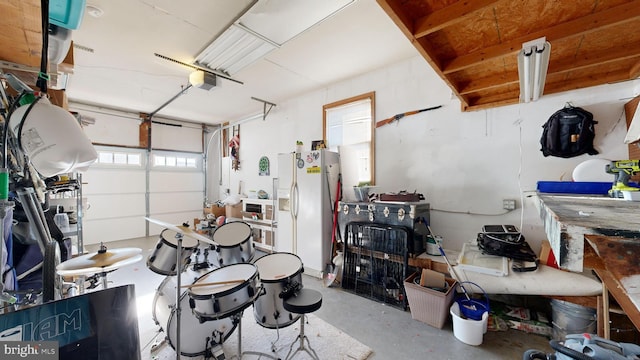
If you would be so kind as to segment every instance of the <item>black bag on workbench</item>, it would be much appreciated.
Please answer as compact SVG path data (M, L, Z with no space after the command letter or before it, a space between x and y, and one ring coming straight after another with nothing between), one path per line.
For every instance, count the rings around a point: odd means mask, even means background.
M520 234L515 240L511 238L496 234L482 233L478 233L477 242L479 248L483 254L507 257L515 261L511 269L518 272L532 271L536 270L539 264L539 260L536 254L525 240L523 235ZM528 267L524 265L525 261L531 263Z
M545 157L552 156L566 158L574 157L583 154L596 155L598 152L593 145L595 134L594 124L598 124L593 118L593 114L579 107L567 106L552 115L543 126L543 133L540 141L541 145L541 151Z

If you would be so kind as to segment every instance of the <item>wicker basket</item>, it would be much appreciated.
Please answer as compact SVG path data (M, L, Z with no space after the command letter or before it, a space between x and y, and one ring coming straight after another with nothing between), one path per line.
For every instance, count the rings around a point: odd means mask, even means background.
M444 326L449 315L449 310L455 295L456 280L451 278L444 278L449 285L445 292L443 292L415 284L414 279L421 274L417 272L408 277L404 282L405 290L411 313L413 319L423 322L440 329Z

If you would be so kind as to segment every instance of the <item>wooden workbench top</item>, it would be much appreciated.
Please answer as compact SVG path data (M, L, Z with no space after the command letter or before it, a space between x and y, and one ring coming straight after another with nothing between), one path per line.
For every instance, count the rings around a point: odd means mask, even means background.
M552 195L538 194L539 198L543 201L545 206L553 212L559 221L567 225L583 227L593 229L595 233L611 236L640 237L640 202L629 201L601 196L602 197L592 196Z
M560 267L566 270L578 272L583 271L584 235L622 236L629 238L640 238L640 202L629 201L601 196L583 196L539 193L537 202L549 242Z

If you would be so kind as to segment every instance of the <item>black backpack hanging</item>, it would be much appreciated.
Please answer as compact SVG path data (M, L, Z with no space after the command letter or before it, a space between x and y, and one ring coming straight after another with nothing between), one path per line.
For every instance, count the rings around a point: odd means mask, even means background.
M543 133L540 141L541 145L541 150L544 156L553 156L567 158L578 156L582 154L596 155L599 152L594 148L593 143L595 132L594 125L598 123L593 118L592 113L581 108L568 105L554 113L543 126Z

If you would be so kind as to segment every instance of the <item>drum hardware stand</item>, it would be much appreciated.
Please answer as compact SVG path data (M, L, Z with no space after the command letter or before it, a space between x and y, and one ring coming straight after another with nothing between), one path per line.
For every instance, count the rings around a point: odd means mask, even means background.
M78 284L76 284L80 294L84 294L85 290L84 282L87 281L91 284L85 289L94 289L101 285L103 289L108 289L107 282L108 284L107 278L107 274L116 270L112 270L110 271L97 273L86 278L83 276L81 276L76 280ZM100 284L97 283L100 281Z
M203 254L203 262L199 262L198 259L201 250L198 248L195 255L196 261L192 266L192 270L197 272L199 270L203 269L207 269L211 266L208 262L208 256L209 250L208 248L204 249Z
M220 336L220 342L207 337L205 341L205 360L212 358L215 360L223 360L226 358L222 347L222 344L224 340L224 334L216 330L212 334L212 335L218 332Z
M182 264L181 263L182 245L183 237L181 233L176 233L177 244L176 263L176 280L177 284L176 289L175 307L176 315L176 345L175 349L176 353L176 359L180 360L181 353L180 349L181 333L181 307L180 303L181 281ZM187 223L183 225L188 226Z
M159 341L156 340L151 346L150 351L152 353L158 351L160 348L161 347L166 344L167 341L165 337L164 339L163 339ZM156 335L157 337L157 334Z
M269 354L261 352L249 351L242 352L242 344L241 340L242 336L242 318L244 310L232 315L232 319L233 323L237 325L238 331L238 354L233 356L232 359L237 357L238 359L242 359L245 354L253 355L262 356L276 360L281 360L279 357Z
M67 298L72 297L79 295L79 292L77 284L73 283L69 283L68 282L68 287L66 291ZM67 285L67 283L64 283L63 286L66 285Z

